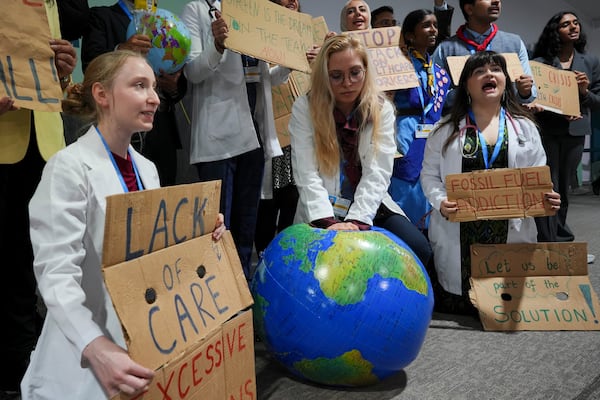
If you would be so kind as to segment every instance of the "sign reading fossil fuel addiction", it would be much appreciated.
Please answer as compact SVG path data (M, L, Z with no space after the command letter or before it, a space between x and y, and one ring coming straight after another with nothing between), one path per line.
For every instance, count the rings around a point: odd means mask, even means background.
M449 219L454 222L472 221L482 219L502 219L532 217L551 215L555 212L545 206L544 194L553 190L548 166L533 167L513 169L509 168L482 170L458 174L450 174L446 176L446 188L449 200L457 202L458 212L450 215Z
M62 111L61 100L63 96L55 64L55 55L49 43L52 38L43 0L33 1L11 0L3 0L0 15L0 41L2 45L2 53L0 57L0 97L9 97L13 99L15 106L27 109L43 111Z

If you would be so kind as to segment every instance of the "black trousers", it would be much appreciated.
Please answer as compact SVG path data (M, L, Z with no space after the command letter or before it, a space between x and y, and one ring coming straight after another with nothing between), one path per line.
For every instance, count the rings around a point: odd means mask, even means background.
M29 223L28 204L39 182L45 162L39 153L32 122L32 132L29 147L23 160L15 164L0 164L0 247L2 275L0 282L0 317L2 324L0 331L0 358L8 367L0 377L0 390L10 390L17 391L28 364L31 352L34 347L41 329L42 319L37 310L36 282L33 272L33 257L29 231Z

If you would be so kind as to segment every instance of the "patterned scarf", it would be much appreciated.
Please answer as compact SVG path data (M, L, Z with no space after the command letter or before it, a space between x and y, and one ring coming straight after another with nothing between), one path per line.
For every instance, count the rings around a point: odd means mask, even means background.
M426 53L426 56L422 55L419 51L411 47L409 50L410 54L416 59L420 61L423 65L423 67L427 74L428 79L427 82L427 87L426 89L430 96L434 95L433 94L434 88L434 79L433 70L432 66L433 66L431 57Z

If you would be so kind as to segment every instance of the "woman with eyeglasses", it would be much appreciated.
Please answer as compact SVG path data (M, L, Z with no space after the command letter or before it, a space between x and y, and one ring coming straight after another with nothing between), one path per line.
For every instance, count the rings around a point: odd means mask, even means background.
M289 128L291 134L292 162L294 166L294 177L300 196L295 221L309 223L315 227L334 230L368 230L374 225L386 229L405 241L425 266L431 256L431 249L426 239L407 218L387 192L391 176L395 151L394 128L395 117L393 107L381 92L377 90L365 47L359 41L341 33L329 39L324 44L313 65L310 93L295 100Z
M476 311L469 299L470 257L470 245L476 243L495 244L537 242L537 229L533 218L521 218L505 220L481 220L469 222L449 222L448 217L457 211L457 203L448 200L445 183L446 175L495 168L516 168L542 166L546 164L546 157L537 128L529 111L520 105L511 86L504 57L494 52L485 51L473 54L466 62L456 89L456 100L450 115L443 119L427 140L421 176L421 183L425 194L434 209L430 219L429 237L434 253L435 271L430 271L435 298L435 311L451 313L476 315ZM557 211L560 207L560 195L552 191L544 195L548 208Z

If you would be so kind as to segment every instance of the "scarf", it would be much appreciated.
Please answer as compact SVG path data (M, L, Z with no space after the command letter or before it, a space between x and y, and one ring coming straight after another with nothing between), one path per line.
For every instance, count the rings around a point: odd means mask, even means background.
M432 60L426 52L426 56L422 55L420 52L413 48L408 48L411 55L422 63L425 71L426 71L428 79L427 82L427 88L425 88L431 97L433 95L434 87L434 78L432 64Z
M476 52L478 52L486 50L488 46L495 36L498 31L498 28L496 24L492 24L492 30L489 36L480 44L471 39L467 38L464 32L466 28L466 24L460 26L457 31L456 34L459 39L474 48Z

